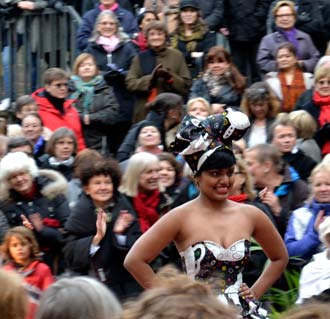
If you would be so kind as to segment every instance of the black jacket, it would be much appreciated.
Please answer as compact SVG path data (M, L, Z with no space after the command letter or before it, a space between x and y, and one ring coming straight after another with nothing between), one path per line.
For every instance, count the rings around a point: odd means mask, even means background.
M271 1L272 0L224 0L224 21L223 26L228 27L230 32L229 37L230 40L238 42L259 41L266 33L266 23L268 11Z
M107 131L111 125L115 124L118 118L118 103L114 93L113 88L104 82L102 82L94 87L93 101L90 109L87 114L89 115L90 123L89 125L85 125L83 120L85 113L83 106L83 93L79 96L75 105L76 109L78 110L82 126L83 134L86 146L86 147L100 151L102 148L102 136L107 136ZM75 87L73 82L70 82L70 90L75 92Z
M284 161L295 169L299 175L301 179L307 182L311 172L313 169L317 164L315 161L298 149L297 152L293 153L287 153L282 156L282 157Z
M129 42L121 42L115 50L110 54L112 62L111 63L115 64L120 71L116 74L110 75L106 72L111 71L107 65L109 61L109 56L102 46L97 44L96 42L90 42L85 52L92 54L96 60L99 69L104 72L105 78L108 84L112 86L119 105L119 113L117 118L117 122L131 122L132 118L135 99L133 95L126 90L125 78L133 58L137 53L137 52L133 45Z
M10 227L22 226L22 222L21 215L25 215L28 219L30 214L39 213L43 221L43 229L39 232L35 232L36 237L41 249L48 253L57 252L62 248L63 240L62 229L70 213L68 203L64 195L67 183L61 175L51 170L39 170L39 177L35 178L36 194L34 198L29 200L20 196L15 190L10 190L9 197L0 201L0 210L3 212L7 219Z
M73 271L82 275L91 275L95 276L105 283L122 299L135 294L140 291L140 288L131 275L126 270L123 265L124 260L129 249L141 234L137 218L134 210L131 205L124 196L119 195L113 207L108 210L110 216L105 236L101 242L100 247L92 257L90 254L90 249L93 238L96 233L96 218L95 207L90 197L83 193L68 220L65 226L66 236L66 245L64 249L65 259L69 268ZM126 243L124 246L119 244L115 235L112 230L121 210L126 210L134 216L134 220L124 235L126 235Z
M223 4L224 0L209 0L205 1L200 1L199 3L200 11L201 9L203 19L205 20L209 27L211 31L218 31L218 30L223 20Z

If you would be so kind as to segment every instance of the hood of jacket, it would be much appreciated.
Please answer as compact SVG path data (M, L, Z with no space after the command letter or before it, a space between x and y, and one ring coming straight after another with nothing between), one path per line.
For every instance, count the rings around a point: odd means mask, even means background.
M67 181L63 175L53 170L49 169L40 169L38 176L33 180L37 183L37 187L41 195L42 195L51 200L52 199L59 195L65 195L67 190ZM0 200L5 201L10 199L14 200L19 197L19 194L13 190L11 190L7 187L2 187L0 190Z

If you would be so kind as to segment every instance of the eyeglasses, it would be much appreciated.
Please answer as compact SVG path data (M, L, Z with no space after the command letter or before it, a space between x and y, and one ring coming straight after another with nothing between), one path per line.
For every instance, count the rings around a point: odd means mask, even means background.
M294 16L294 14L278 14L280 15L275 15L276 18L288 18Z
M317 82L317 84L322 85L330 85L330 80L321 80Z
M53 87L54 85L57 89L61 89L59 88L63 87L67 88L68 87L68 83L67 82L65 83L61 83L53 84Z

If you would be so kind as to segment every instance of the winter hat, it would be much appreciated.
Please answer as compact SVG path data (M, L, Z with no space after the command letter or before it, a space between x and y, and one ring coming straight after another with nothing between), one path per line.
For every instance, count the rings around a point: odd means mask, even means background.
M34 159L23 152L13 152L9 153L3 157L0 163L0 197L5 199L8 195L9 189L9 185L8 180L9 176L18 172L23 172L21 171L27 172L34 178L38 176L39 170L36 164Z
M140 133L143 128L149 126L156 127L159 131L160 133L160 130L158 126L155 122L148 120L144 120L140 122L138 128L136 132L136 138L137 140Z
M182 9L189 7L193 8L197 10L200 10L200 8L196 0L181 0L180 3L180 10L184 10Z
M330 235L330 216L328 217L326 217L323 222L319 225L319 235L320 241L324 243L325 245L329 246L330 243L328 238L328 240L325 238Z

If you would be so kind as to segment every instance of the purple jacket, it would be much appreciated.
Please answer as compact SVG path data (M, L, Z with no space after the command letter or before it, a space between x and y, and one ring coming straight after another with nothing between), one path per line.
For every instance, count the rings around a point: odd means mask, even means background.
M262 38L258 51L257 58L257 62L262 73L266 73L277 70L277 65L275 57L278 46L283 43L287 41L282 34L277 31L267 35ZM300 59L303 63L304 71L313 73L316 64L318 60L320 55L318 51L314 45L310 37L307 33L297 30L297 38L299 45L299 54L301 57Z

